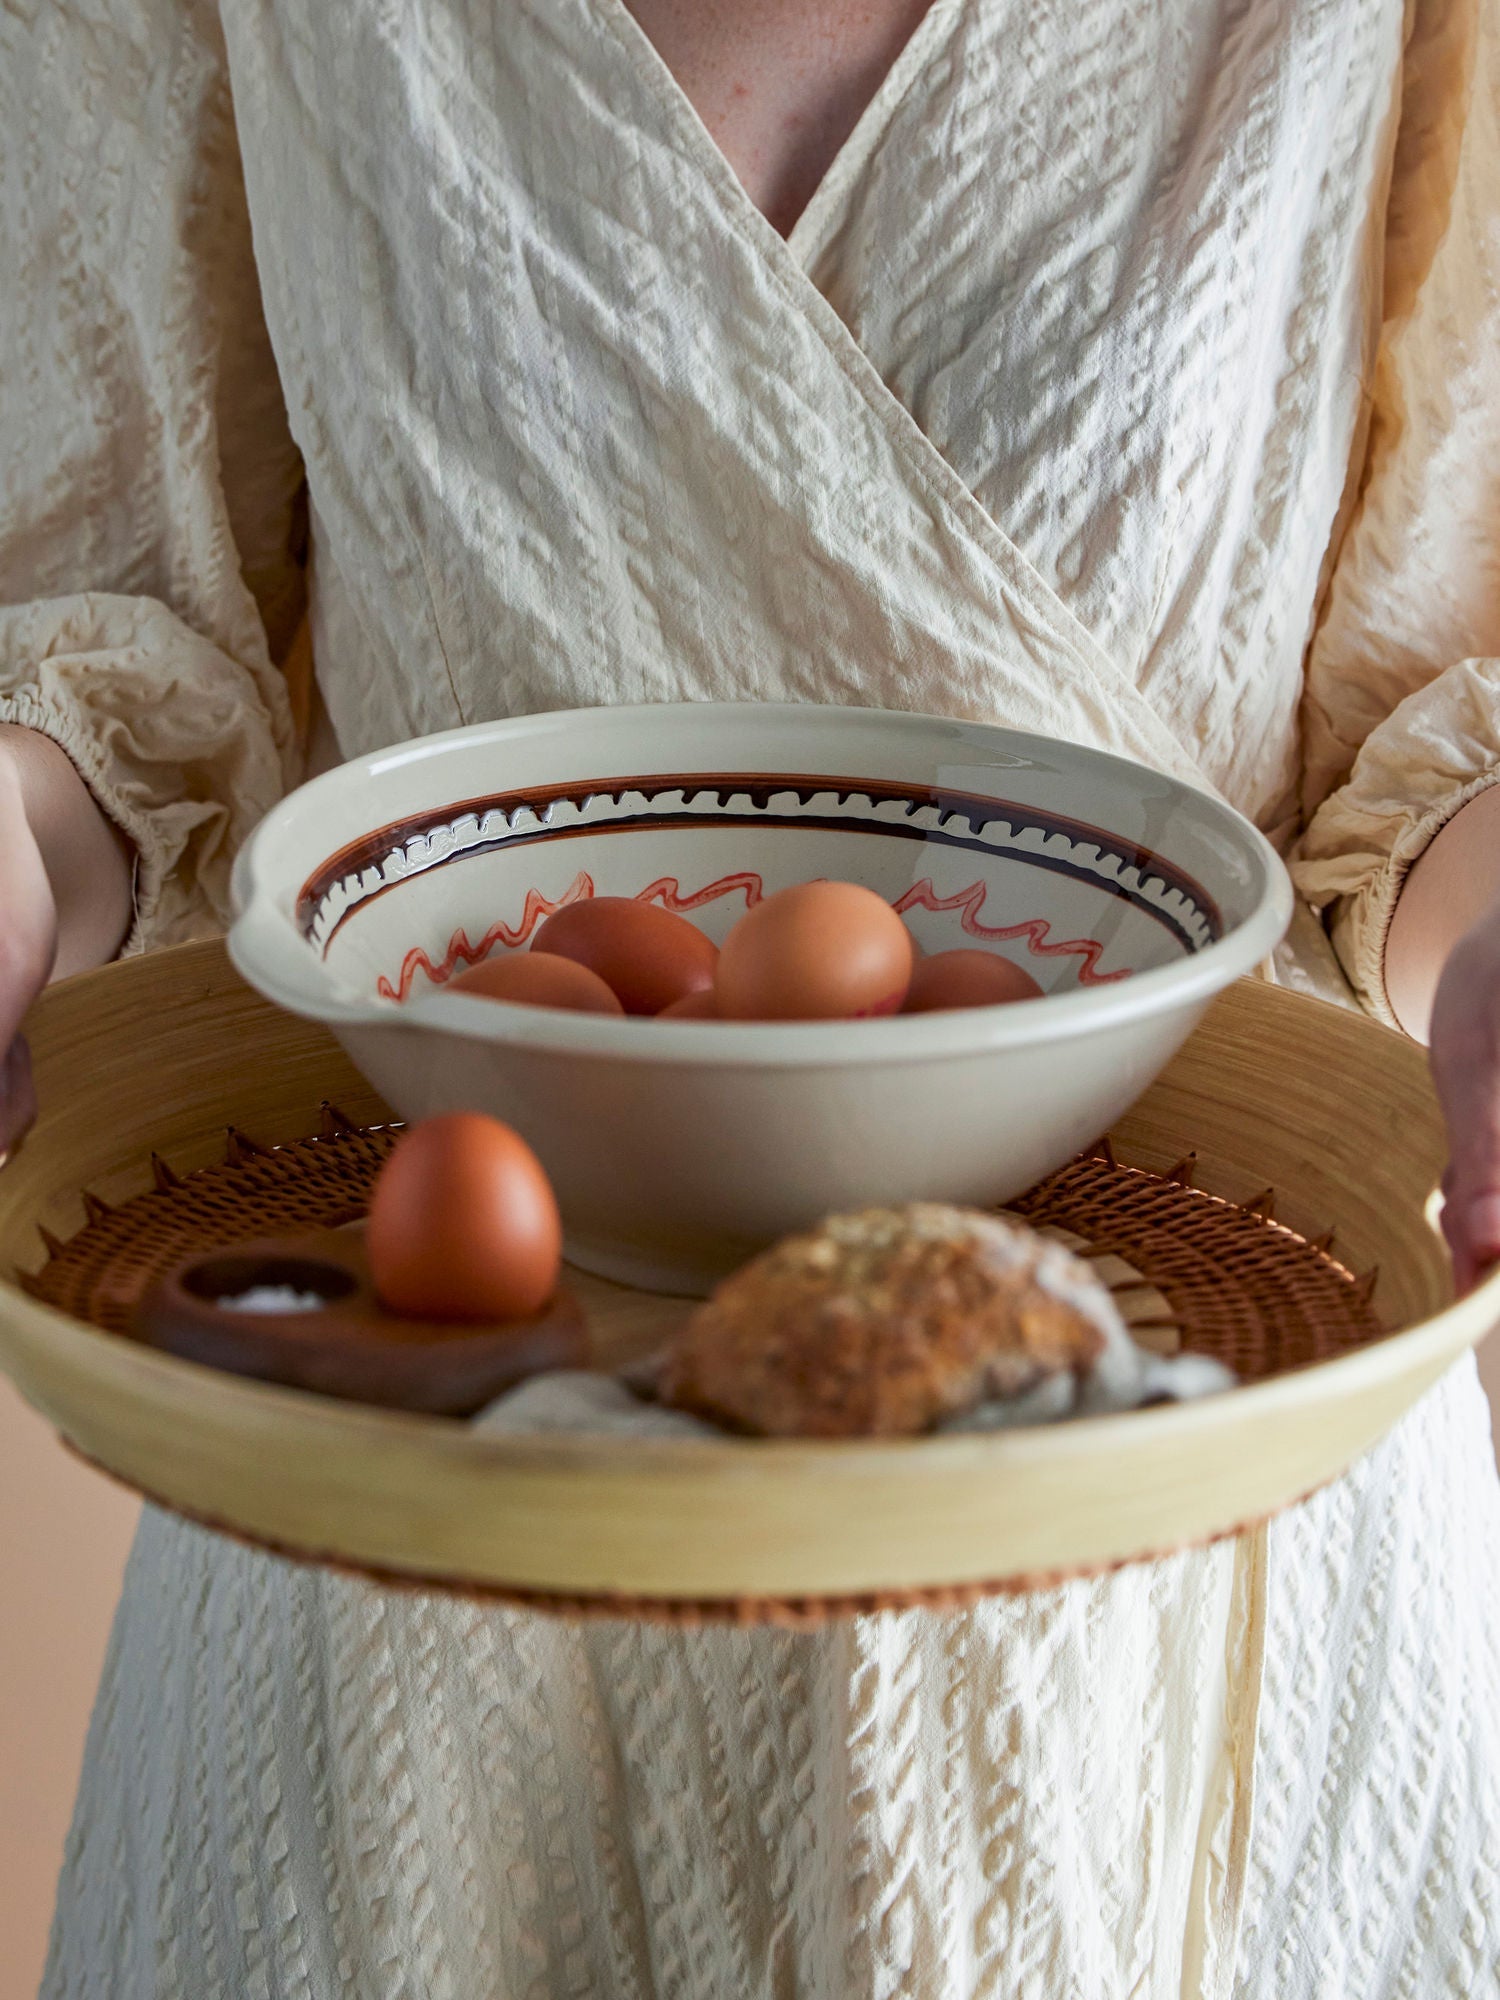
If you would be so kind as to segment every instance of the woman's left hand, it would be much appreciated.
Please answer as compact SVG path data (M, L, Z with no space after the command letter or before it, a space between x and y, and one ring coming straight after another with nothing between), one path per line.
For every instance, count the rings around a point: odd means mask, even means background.
M1450 1162L1443 1181L1444 1204L1442 1224L1454 1261L1458 1291L1468 1291L1500 1257L1500 907L1495 907L1460 939L1446 960L1433 1001L1429 1039L1432 1073L1449 1130Z
M1448 1128L1450 1161L1444 1180L1444 1231L1453 1255L1457 1288L1466 1292L1500 1256L1500 785L1498 781L1477 794L1440 829L1405 879L1385 940L1384 980L1387 1002L1406 1032L1429 1044L1432 1072Z

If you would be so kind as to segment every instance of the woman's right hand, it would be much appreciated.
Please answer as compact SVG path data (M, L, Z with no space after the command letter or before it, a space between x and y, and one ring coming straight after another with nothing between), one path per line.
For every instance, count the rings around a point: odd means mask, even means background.
M50 978L100 964L117 954L129 929L132 906L133 849L104 813L66 753L46 736L17 724L0 724L0 1156L13 1151L37 1114L29 1057L20 1029L27 1011Z
M42 853L28 817L22 771L9 741L0 737L0 965L0 1135L0 1159L12 1153L37 1115L28 1048L19 1028L30 1006L50 978L57 950L58 919L54 895Z

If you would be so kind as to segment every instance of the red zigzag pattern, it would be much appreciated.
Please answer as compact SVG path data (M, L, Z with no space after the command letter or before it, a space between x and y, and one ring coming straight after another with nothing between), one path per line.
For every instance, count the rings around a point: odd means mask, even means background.
M443 959L435 965L423 948L415 947L404 956L396 984L381 974L376 993L383 999L405 1002L420 972L435 986L445 984L461 966L466 968L486 958L499 945L512 950L526 943L542 921L559 909L595 895L595 884L588 872L581 872L558 899L549 899L534 889L528 890L520 921L513 926L498 921L476 942L461 928L454 932ZM988 891L981 881L950 897L939 897L930 879L923 878L892 905L900 915L917 906L938 913L961 910L961 927L970 936L993 942L1025 938L1029 951L1042 956L1075 955L1082 959L1078 975L1080 985L1103 985L1130 976L1128 970L1102 974L1096 969L1103 947L1093 939L1051 941L1048 921L1039 918L1003 927L986 926L978 919ZM684 893L675 877L659 878L638 893L637 901L658 902L675 913L686 913L733 894L743 893L747 910L754 907L765 895L760 874L744 871L720 877L695 893Z

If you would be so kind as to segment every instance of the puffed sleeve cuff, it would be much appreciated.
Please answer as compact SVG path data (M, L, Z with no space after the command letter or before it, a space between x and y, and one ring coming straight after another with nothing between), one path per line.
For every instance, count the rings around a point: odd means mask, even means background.
M232 858L249 830L293 780L295 749L284 685L264 654L247 662L235 660L152 599L92 593L0 609L0 721L27 726L49 737L69 756L101 808L135 845L135 917L124 951L130 953L216 931L227 922Z
M1365 740L1346 782L1315 812L1293 858L1292 872L1300 892L1322 914L1342 966L1366 1008L1391 1025L1399 1025L1387 998L1384 977L1385 943L1405 875L1441 828L1474 797L1500 779L1500 660L1484 658L1458 662L1400 704Z

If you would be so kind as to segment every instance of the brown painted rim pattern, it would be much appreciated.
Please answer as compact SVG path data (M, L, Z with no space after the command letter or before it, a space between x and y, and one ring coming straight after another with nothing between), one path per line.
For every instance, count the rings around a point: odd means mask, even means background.
M1070 877L1137 908L1166 928L1189 955L1223 938L1226 924L1219 906L1203 885L1156 851L1069 816L981 794L834 775L720 772L586 779L453 802L372 830L328 856L305 880L296 900L296 927L324 955L344 922L400 883L454 861L524 845L635 830L702 826L819 827L913 840L992 855L1008 852L1019 862ZM1048 842L1051 852L1001 848L979 836L997 823ZM586 811L603 803L616 808L614 817L556 826L546 823L559 805ZM802 808L830 795L850 808L843 816L773 808L773 802L791 797ZM679 798L681 811L626 811L626 801ZM968 832L916 822L922 813L964 821ZM1144 891L1152 882L1185 910L1179 916ZM424 858L410 849L451 836L441 851ZM874 817L879 806L904 806L906 820ZM722 810L690 812L686 807L708 798L720 803ZM869 808L864 816L853 809L857 800ZM1119 878L1134 873L1136 886Z

